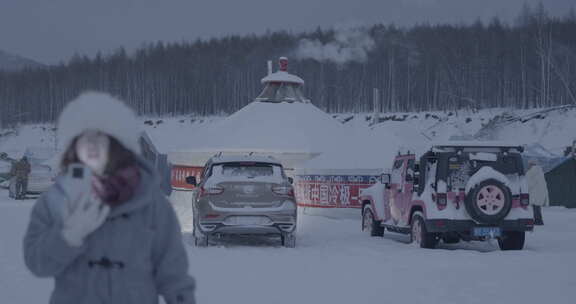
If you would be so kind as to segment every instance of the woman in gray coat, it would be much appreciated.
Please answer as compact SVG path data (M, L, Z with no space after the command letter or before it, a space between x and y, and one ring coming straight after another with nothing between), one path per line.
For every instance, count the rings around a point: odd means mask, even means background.
M61 115L58 124L58 139L65 152L61 163L63 174L72 166L84 166L91 173L91 181L86 190L78 193L77 188L71 187L65 173L58 177L54 185L40 197L33 208L28 229L24 241L24 254L26 265L37 276L55 278L55 288L49 302L55 304L131 304L157 303L161 295L168 304L184 303L189 304L194 303L194 281L188 274L188 260L182 241L179 223L172 207L163 194L157 174L139 155L137 120L132 110L119 101L105 94L89 93L83 95L68 105Z

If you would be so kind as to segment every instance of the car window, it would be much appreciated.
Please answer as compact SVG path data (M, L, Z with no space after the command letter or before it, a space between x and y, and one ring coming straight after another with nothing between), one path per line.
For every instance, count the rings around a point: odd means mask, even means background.
M407 169L411 171L412 173L414 169L415 160L414 159L410 159L408 162Z
M265 164L237 163L233 163L231 164L223 164L221 167L221 175L231 177L251 177L272 176L274 173L273 166Z

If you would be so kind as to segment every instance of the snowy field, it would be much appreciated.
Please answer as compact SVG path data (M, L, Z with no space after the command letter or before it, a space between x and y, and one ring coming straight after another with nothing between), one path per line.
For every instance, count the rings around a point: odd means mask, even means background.
M191 274L198 280L197 303L280 303L414 303L539 303L574 303L576 280L576 210L553 208L544 210L545 226L528 235L525 251L501 253L496 242L441 245L437 250L424 250L408 244L408 237L389 233L383 238L372 238L360 231L359 211L352 217L329 217L305 214L299 216L297 249L283 249L275 239L239 237L217 241L209 248L188 247ZM391 113L381 116L380 124L370 125L368 114L340 114L335 118L345 122L346 132L338 133L336 139L342 147L328 149L325 154L307 164L313 168L386 168L400 145L472 137L530 144L537 143L554 156L561 155L564 148L571 144L576 130L576 108L549 110L543 109L523 110L489 109L474 113ZM23 265L21 242L34 200L16 201L9 199L6 190L0 190L0 303L20 304L47 303L52 286L51 280L34 278ZM186 148L196 135L224 118L220 117L201 118L179 117L162 119L143 119L143 126L162 152ZM52 125L23 125L16 129L0 130L0 151L18 159L28 146L55 147L55 135ZM189 193L177 192L171 198L181 220L184 240L189 242L192 223ZM497 120L505 121L494 128L486 128ZM353 139L370 148L358 149L359 144L351 144ZM171 134L187 134L188 141Z
M408 237L389 233L383 238L372 238L361 232L359 219L338 219L300 214L298 231L298 247L294 249L282 248L274 239L249 239L237 238L218 242L210 248L188 248L191 263L190 272L198 280L197 303L291 303L465 303L573 303L576 280L576 210L553 208L544 210L546 226L537 228L536 232L528 235L526 250L518 252L500 252L496 243L464 243L450 246L442 245L436 250L419 249L407 243ZM21 242L33 200L16 202L8 198L6 191L0 189L0 296L3 303L18 304L47 303L52 284L50 280L34 278L25 268L22 258ZM175 195L173 201L183 223L184 238L189 240L190 216L189 204L185 196Z

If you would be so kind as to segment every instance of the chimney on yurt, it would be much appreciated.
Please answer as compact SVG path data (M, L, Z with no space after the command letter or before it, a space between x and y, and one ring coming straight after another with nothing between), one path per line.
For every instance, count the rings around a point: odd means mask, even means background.
M260 81L264 84L264 88L260 95L256 99L256 101L277 103L286 102L290 103L295 102L309 103L309 100L305 98L302 92L302 89L304 85L304 81L298 76L288 73L288 59L285 57L279 57L279 70L273 73L269 74Z

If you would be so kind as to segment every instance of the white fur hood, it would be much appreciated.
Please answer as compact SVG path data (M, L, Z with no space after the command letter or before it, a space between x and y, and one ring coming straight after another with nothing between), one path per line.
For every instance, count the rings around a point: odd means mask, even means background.
M87 130L97 130L112 136L129 149L138 155L142 154L138 140L141 131L139 125L135 112L124 103L106 93L92 92L88 92L81 95L66 106L59 117L57 126L58 146L61 151L65 151L69 146L74 138Z

